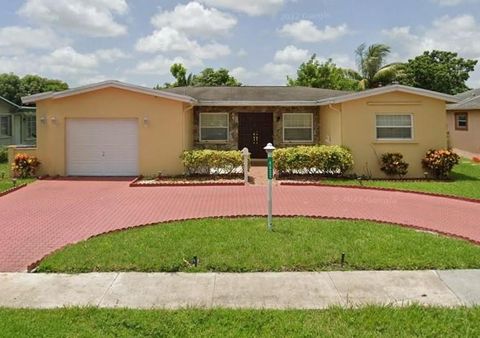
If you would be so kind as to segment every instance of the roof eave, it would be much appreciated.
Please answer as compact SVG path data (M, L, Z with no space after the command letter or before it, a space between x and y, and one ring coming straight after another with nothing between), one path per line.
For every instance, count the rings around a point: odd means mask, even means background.
M331 98L324 99L318 102L322 105L335 104L365 98L397 91L406 93L411 94L429 97L437 99L442 100L448 103L456 103L460 101L458 99L451 95L436 92L419 88L410 87L401 85L390 85L392 86L387 86L354 93Z
M115 88L122 89L163 98L170 99L192 104L196 103L195 99L191 97L149 88L130 84L123 83L118 81L104 81L96 84L88 85L59 92L51 92L43 93L22 97L22 101L24 104L33 103L43 100L50 99L58 99L102 89L107 88Z
M200 100L195 106L319 106L318 101L224 101L226 100L218 101L214 101Z

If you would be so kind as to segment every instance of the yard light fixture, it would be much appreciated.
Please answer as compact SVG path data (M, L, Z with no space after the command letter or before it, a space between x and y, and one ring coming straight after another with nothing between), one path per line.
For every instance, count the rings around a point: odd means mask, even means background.
M276 148L271 144L273 143L268 143L264 148L267 154L267 166L268 188L267 200L268 208L268 213L267 224L268 230L272 230L272 190L273 170L274 172L273 165L273 152Z
M12 181L13 187L16 187L17 179L16 178L12 178Z

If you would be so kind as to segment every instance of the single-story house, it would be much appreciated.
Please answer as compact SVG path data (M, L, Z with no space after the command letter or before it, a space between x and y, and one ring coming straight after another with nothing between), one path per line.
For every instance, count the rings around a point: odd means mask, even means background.
M35 107L27 107L18 105L0 96L0 146L6 146L14 144L19 145L34 145L36 141L36 126Z
M456 95L459 102L447 105L448 117L449 142L452 147L465 151L480 154L480 89L475 89Z
M38 94L22 98L24 103L37 103L37 156L42 163L39 174L82 176L154 175L160 172L165 175L182 174L184 169L179 156L184 150L197 148L236 149L249 148L253 158L265 158L265 153L262 148L270 141L277 147L320 144L347 146L352 151L355 163L351 173L383 178L378 158L384 152L400 152L410 164L409 177L423 177L421 160L429 148L445 148L447 144L446 104L457 102L456 97L421 89L395 85L359 92L347 92L313 88L260 86L254 87L189 87L157 90L115 81L106 81L60 92Z

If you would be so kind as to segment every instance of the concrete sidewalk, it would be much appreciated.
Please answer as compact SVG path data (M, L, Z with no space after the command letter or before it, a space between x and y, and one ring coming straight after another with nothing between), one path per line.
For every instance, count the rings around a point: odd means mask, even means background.
M237 308L273 308L322 309L333 305L348 306L359 306L369 304L376 304L400 306L415 303L427 305L448 306L467 306L480 305L480 270L460 270L438 271L375 271L341 272L241 273L93 273L72 275L62 274L46 274L4 273L0 274L0 307L49 308L68 306L95 306L109 308L121 307L132 308L175 308L196 307L209 308L214 307Z

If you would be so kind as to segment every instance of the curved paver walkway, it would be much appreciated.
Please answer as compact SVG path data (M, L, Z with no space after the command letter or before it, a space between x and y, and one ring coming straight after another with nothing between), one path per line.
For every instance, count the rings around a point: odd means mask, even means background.
M265 215L265 186L172 187L130 188L128 182L116 181L105 182L75 181L38 181L22 189L0 198L0 271L21 271L47 254L67 244L79 241L97 234L123 228L172 220L221 216ZM274 190L274 214L279 216L300 215L322 217L336 217L377 220L419 227L463 237L480 243L480 203L469 202L445 198L398 192L353 189L333 187L277 186Z

